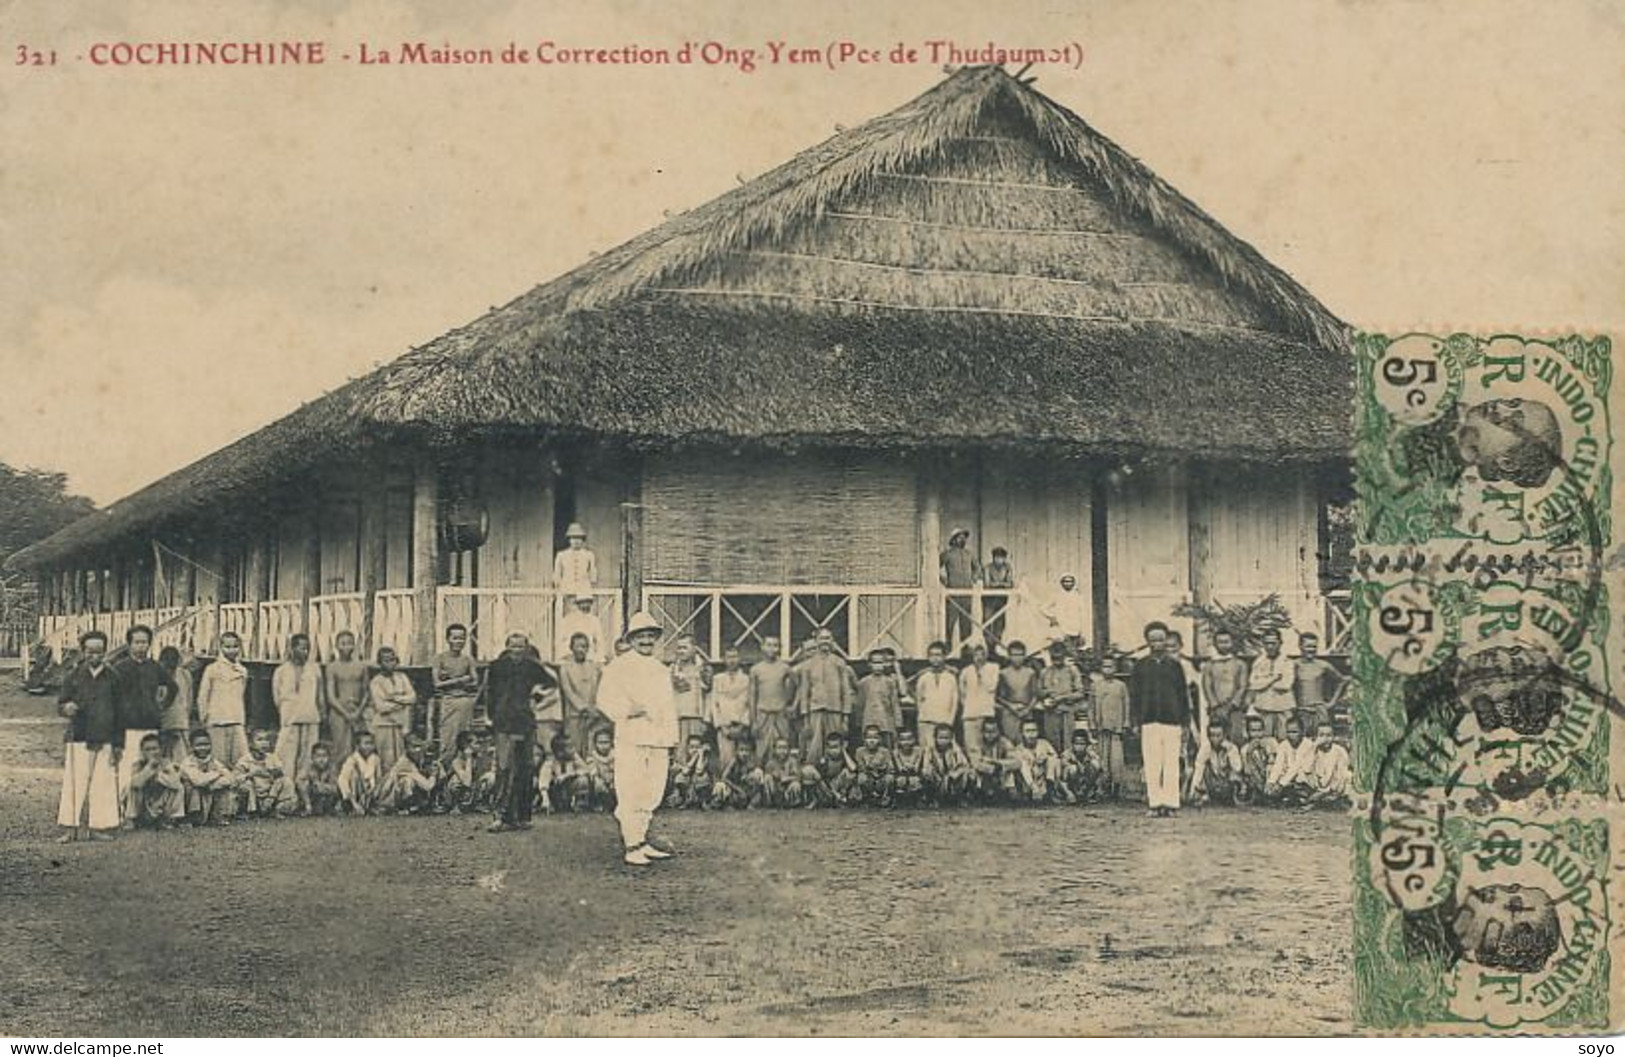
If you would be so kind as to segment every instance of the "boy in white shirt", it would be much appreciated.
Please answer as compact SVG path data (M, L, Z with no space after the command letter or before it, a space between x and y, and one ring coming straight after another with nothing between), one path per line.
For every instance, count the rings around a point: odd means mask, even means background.
M1314 758L1308 777L1309 792L1305 798L1305 807L1324 807L1335 808L1348 806L1351 783L1351 770L1348 750L1335 740L1333 725L1328 718L1317 725Z
M1266 783L1265 800L1288 804L1299 804L1311 791L1310 781L1315 762L1316 747L1314 743L1304 738L1301 723L1295 715L1285 719L1285 740L1278 745L1274 763Z
M199 681L197 704L200 722L207 728L214 749L213 756L223 766L232 769L249 750L245 729L245 706L249 671L239 660L242 648L241 639L235 632L228 631L220 634L218 658L204 669Z
M378 807L382 773L374 738L370 731L354 731L355 749L342 765L338 780L339 791L347 812L356 815L375 814Z

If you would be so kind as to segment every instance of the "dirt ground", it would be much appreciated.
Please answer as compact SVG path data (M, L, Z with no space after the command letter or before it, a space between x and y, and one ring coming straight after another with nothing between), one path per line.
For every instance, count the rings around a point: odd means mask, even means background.
M109 845L54 845L61 734L49 701L23 696L7 676L0 704L0 1036L704 1034L745 1035L1095 1034L1327 1034L1350 1030L1349 824L1342 816L1207 810L1157 822L1131 806L1023 811L662 813L656 827L683 854L639 873L619 864L612 819L603 816L542 819L530 834L486 835L475 817L289 821L194 832L128 835Z

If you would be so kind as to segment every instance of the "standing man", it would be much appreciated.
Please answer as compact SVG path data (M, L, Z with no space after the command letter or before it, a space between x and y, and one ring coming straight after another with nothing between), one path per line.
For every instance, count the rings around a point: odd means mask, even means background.
M1192 719L1189 690L1182 666L1169 652L1168 629L1161 621L1146 624L1144 634L1148 655L1135 664L1129 679L1130 707L1135 720L1140 725L1149 814L1158 817L1170 817L1180 806L1179 777L1182 732Z
M106 662L107 636L103 631L90 630L79 637L81 663L64 679L58 701L60 714L69 721L58 821L63 830L58 842L88 839L110 840L120 821L119 793L116 772L123 736L118 713L115 672Z
M1209 722L1223 725L1231 742L1239 746L1246 742L1246 717L1248 670L1247 662L1234 654L1234 636L1229 630L1219 629L1214 631L1212 637L1217 656L1208 659L1201 670L1201 681L1204 699L1207 704Z
M847 733L847 719L856 701L856 680L850 668L835 651L833 633L828 627L820 627L816 632L813 651L803 659L795 673L799 712L803 723L802 737L804 754L809 761L821 754L829 732L839 732L845 737Z
M950 534L948 546L939 556L939 573L941 582L948 591L945 601L947 612L947 638L950 653L969 639L974 629L971 609L972 596L955 592L972 591L982 578L982 569L978 556L967 547L972 533L968 528L958 527Z
M311 644L309 635L297 632L288 641L288 658L274 670L271 689L281 724L275 751L284 765L289 785L296 792L303 789L304 772L309 765L315 745L319 741L323 708L323 679L319 666L310 662Z
M544 666L531 656L527 635L517 632L508 635L503 653L487 669L487 690L496 751L497 785L495 799L498 817L487 829L492 833L529 829L537 793L535 751L537 724L534 704L550 692L557 693L557 682Z
M432 674L436 711L431 731L440 748L443 761L448 764L455 757L458 735L472 727L480 679L477 667L468 650L469 633L465 624L453 623L445 631L447 648L436 655L433 661Z
M1292 665L1281 655L1282 639L1280 631L1272 628L1263 632L1260 638L1264 653L1252 659L1248 684L1248 698L1250 707L1264 718L1267 735L1278 740L1284 738L1286 721L1295 713L1296 705L1293 689Z
M615 754L614 785L617 802L616 812L624 847L624 862L640 867L671 856L671 852L648 842L648 831L652 818L665 793L672 749L676 746L678 731L677 711L670 671L654 654L663 629L649 613L640 612L631 617L625 637L632 649L616 658L605 668L598 692L598 707L615 724Z

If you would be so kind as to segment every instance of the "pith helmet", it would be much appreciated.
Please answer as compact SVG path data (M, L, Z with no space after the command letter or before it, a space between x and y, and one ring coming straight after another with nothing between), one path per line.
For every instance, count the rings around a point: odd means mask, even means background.
M567 538L586 538L588 535L583 525L579 522L571 522L568 527L565 534Z
M662 625L646 611L639 611L632 616L628 624L626 636L629 639L641 632L653 631L658 633L663 631Z

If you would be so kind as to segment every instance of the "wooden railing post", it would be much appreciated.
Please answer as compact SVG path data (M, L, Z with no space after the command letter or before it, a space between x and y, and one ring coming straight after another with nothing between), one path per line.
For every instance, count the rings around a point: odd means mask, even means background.
M440 571L439 490L439 468L431 452L421 453L414 466L412 518L413 533L412 576L414 613L410 664L426 664L435 653L435 610Z
M261 654L262 623L259 604L267 598L268 580L267 546L264 536L260 534L251 545L248 560L247 585L247 602L253 603L250 611L248 641L244 643L244 658L260 659Z

